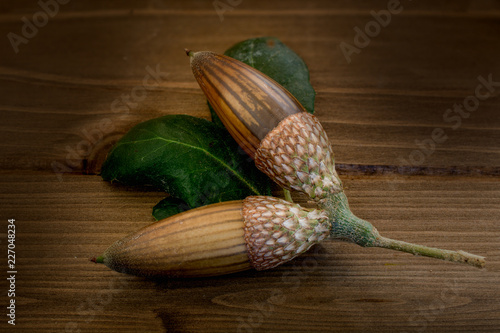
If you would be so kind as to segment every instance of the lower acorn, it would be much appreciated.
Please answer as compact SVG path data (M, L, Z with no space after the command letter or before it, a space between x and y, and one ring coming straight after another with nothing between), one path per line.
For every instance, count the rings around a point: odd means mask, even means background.
M119 272L142 276L200 277L228 274L251 269L262 270L272 268L290 260L303 253L315 244L329 236L331 224L325 211L304 209L300 206L278 198L261 196L251 196L242 201L232 201L209 205L178 214L154 223L139 230L114 243L100 256L91 260L97 263L103 263L110 268Z
M251 196L242 201L232 201L209 205L178 214L154 223L139 230L114 243L100 256L91 260L97 263L103 263L110 268L120 272L141 276L202 277L228 274L250 269L263 270L273 268L294 258L329 236L350 241L365 247L381 247L480 267L484 267L484 258L461 251L449 251L403 242L382 237L373 225L356 217L350 211L345 196L342 192L322 203L324 210L311 210L278 198L261 196Z

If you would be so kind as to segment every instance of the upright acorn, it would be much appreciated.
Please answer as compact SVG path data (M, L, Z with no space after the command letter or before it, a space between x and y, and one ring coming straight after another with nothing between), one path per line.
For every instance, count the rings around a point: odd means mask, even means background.
M342 191L342 185L335 170L334 156L326 134L317 118L306 112L302 105L284 88L275 81L259 71L235 59L208 51L200 52L186 51L190 58L193 74L222 122L236 141L255 161L257 167L284 188L302 191L315 200L325 199L328 195Z
M332 237L353 242L364 247L381 247L426 256L483 267L485 262L483 257L460 251L448 251L394 240L381 236L372 224L355 216L351 211L340 180L335 170L334 154L325 131L316 117L308 113L288 91L272 79L255 69L235 59L208 51L194 52L186 50L190 60L193 73L200 86L217 114L232 136L239 144L255 161L256 166L282 187L303 192L316 201L319 207L327 212L332 225L330 233Z

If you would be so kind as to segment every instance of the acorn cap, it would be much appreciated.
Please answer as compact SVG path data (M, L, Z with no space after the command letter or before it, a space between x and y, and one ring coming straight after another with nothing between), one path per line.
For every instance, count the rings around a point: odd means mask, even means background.
M322 200L331 195L342 191L342 184L335 169L334 154L325 131L317 118L309 113L298 113L288 117L265 137L255 155L256 166L282 187L304 192L315 200Z
M312 246L329 236L331 226L327 214L324 210L310 210L278 198L261 196L250 196L243 201L243 215L245 223L245 239L250 259L253 267L258 270L270 269L290 260L305 252Z
M256 151L260 145L260 141L284 119L290 115L305 111L302 105L297 101L293 95L275 81L261 72L242 62L227 56L208 51L196 52L185 51L189 55L193 73L205 95L228 131L244 150L253 158Z

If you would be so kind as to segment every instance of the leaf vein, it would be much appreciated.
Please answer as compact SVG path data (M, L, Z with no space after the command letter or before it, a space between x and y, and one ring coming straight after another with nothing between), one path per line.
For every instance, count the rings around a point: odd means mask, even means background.
M167 139L160 136L156 133L150 130L144 129L145 131L149 132L155 136L155 138L132 141L124 142L119 145L132 144L156 140L160 140L165 142L169 144L176 144L201 151L214 160L224 168L226 169L252 191L256 194L261 195L259 191L235 170L222 160L218 158L210 152L204 148L191 145L183 142ZM162 146L149 153L141 158L142 161L144 158L159 149L164 148L164 146Z

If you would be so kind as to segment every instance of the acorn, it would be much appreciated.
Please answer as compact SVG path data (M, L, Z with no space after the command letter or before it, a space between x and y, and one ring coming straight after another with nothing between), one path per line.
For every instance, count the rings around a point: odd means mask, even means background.
M201 207L184 212L156 222L137 231L114 243L100 256L91 260L97 263L102 263L116 271L140 276L201 277L229 274L250 269L263 270L273 268L296 257L329 236L331 224L325 211L304 208L300 206L278 198L262 196L250 196L243 200L219 203Z
M335 170L334 156L325 131L317 118L306 111L293 95L275 81L259 71L233 58L207 51L193 52L185 50L189 56L193 73L204 93L217 114L231 135L238 143L255 161L257 168L266 174L284 189L302 191L315 200L323 200L331 194L342 191L342 184Z
M194 52L186 49L194 76L217 114L229 132L238 143L254 160L258 168L285 189L301 191L313 199L321 210L326 211L332 224L330 233L333 238L349 241L364 247L380 247L481 267L485 264L484 257L479 256L462 251L450 251L394 240L381 236L372 224L355 216L351 211L340 180L335 169L334 155L326 133L318 119L313 115L309 114L289 92L275 81L259 71L235 59L208 51Z

